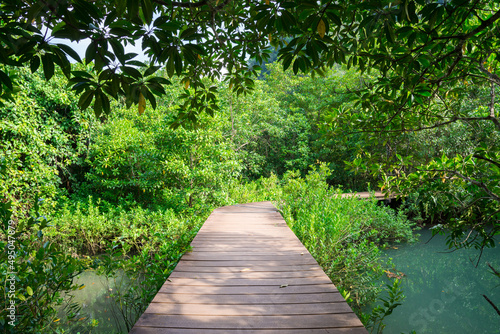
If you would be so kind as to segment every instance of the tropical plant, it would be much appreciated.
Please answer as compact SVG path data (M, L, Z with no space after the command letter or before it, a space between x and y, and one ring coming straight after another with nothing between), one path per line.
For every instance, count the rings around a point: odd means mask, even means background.
M3 283L0 289L0 295L2 295L0 329L4 332L15 332L34 333L50 331L57 327L60 320L57 316L58 307L63 303L63 294L85 287L73 283L73 278L92 265L86 261L82 261L61 250L57 245L46 238L43 233L51 225L45 216L39 215L39 201L34 205L34 215L23 221L13 221L11 202L0 203L1 229L0 247L2 251L0 255L0 273ZM80 305L73 303L68 306L68 320L73 321L79 321L77 317Z
M96 137L87 160L90 169L86 176L92 188L102 193L102 197L107 200L125 198L130 195L138 202L167 205L178 210L208 201L213 201L218 197L218 192L227 181L238 177L241 167L229 145L224 139L221 132L205 116L201 117L196 125L174 129L170 126L174 118L162 107L141 116L126 110L121 110L107 123L102 125Z
M75 191L79 182L83 181L83 158L87 152L94 118L92 114L78 109L75 95L65 88L65 83L62 74L57 71L52 81L48 83L38 74L31 74L28 69L18 69L17 82L21 91L13 97L13 101L5 102L0 111L0 156L3 160L5 170L0 176L0 185L3 201L12 201L15 218L29 217L28 213L37 196L44 197L45 206L53 207L57 198Z
M405 298L401 286L401 280L395 279L392 285L387 284L387 289L388 295L385 299L383 298L378 298L382 305L378 305L372 310L367 327L371 330L370 333L383 333L385 326L383 320L392 313L395 308L400 305Z
M376 282L381 276L386 265L382 260L380 248L388 242L404 242L413 240L411 225L403 214L397 214L389 208L378 206L376 201L361 201L355 197L344 198L341 191L329 187L326 180L330 171L324 164L310 171L305 178L299 178L296 173L289 173L284 177L282 194L278 200L278 204L287 223L301 241L340 290L350 297L352 307L359 311L362 305L374 301L380 292Z

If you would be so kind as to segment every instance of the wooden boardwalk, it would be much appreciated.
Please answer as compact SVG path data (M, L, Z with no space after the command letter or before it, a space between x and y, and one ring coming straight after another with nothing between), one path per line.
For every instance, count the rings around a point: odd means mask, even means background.
M382 201L390 201L397 198L397 196L393 194L387 194L380 191L375 191L374 193L373 191L373 195L377 200ZM357 197L361 199L367 199L371 197L372 193L370 192L358 192L354 193L346 193L342 194L342 197L349 197L353 196Z
M240 333L286 334L311 333L368 333L334 285L290 229L274 206L269 201L218 208L212 213L192 242L193 252L186 253L147 309L137 322L131 332L135 334L165 333L174 334L197 333L209 334Z

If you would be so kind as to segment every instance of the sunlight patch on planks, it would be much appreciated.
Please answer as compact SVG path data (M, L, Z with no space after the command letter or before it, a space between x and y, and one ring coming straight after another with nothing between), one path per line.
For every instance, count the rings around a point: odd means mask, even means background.
M269 201L218 208L212 213L192 242L193 252L186 253L132 330L132 334L150 334L154 333L177 334L192 333L215 334L258 333L269 334L332 333L359 334L368 333L339 292L317 263L288 227L278 211Z

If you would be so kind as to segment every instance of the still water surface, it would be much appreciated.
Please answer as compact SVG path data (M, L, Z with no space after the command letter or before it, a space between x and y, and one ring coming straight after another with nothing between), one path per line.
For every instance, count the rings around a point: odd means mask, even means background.
M385 251L387 255L392 258L397 270L407 275L403 278L403 288L406 298L384 322L388 325L383 333L392 334L408 333L414 330L418 333L455 334L466 333L481 334L500 333L500 317L484 298L483 294L487 296L500 307L500 279L494 276L486 265L487 261L500 271L500 243L494 249L485 249L476 269L477 258L479 251L473 249L461 250L450 252L445 243L445 236L436 236L431 239L431 231L422 229L419 243L396 246L398 248Z
M115 278L108 278L99 275L93 271L85 271L76 278L74 283L81 285L84 284L85 288L72 292L73 297L72 302L75 302L82 306L81 310L77 318L83 319L80 321L64 323L63 327L67 333L97 333L102 334L127 333L125 322L120 308L114 300L112 295L120 290L125 291L130 287L128 279L119 271ZM98 325L94 328L88 324L93 320ZM135 317L132 313L130 316Z

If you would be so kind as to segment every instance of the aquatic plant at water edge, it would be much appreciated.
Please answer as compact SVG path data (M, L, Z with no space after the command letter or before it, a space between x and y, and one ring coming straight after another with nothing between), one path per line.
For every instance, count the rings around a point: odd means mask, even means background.
M7 332L13 330L20 333L30 333L49 332L58 327L60 320L57 316L57 307L63 303L62 294L73 291L82 287L73 283L73 278L86 268L90 267L91 263L77 259L62 250L43 234L51 222L46 217L39 215L39 200L34 206L34 213L28 220L13 221L11 203L0 203L1 228L0 249L0 269L1 281L8 283L0 285L0 294L3 298L0 307L0 330ZM76 318L80 307L74 303L68 307L68 321L74 321L83 320Z

